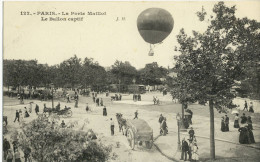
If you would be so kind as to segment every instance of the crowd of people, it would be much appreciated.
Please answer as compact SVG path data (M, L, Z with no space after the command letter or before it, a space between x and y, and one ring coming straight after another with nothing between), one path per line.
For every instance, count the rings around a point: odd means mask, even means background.
M30 117L30 116L26 107L24 107L24 111L23 112L20 108L19 111L17 109L15 115L14 124L17 120L19 122L23 122L23 119L26 118ZM29 111L30 113L32 112L30 111Z
M195 132L192 127L191 127L188 133L189 133L189 138L186 140L185 136L182 140L181 145L181 149L182 153L181 154L181 159L179 160L186 160L184 161L190 160L188 161L193 161L195 162L199 160L199 157L197 141L195 136ZM187 160L187 155L188 155L188 159Z
M255 141L254 136L252 131L253 129L252 123L251 116L246 117L244 112L242 116L241 115L241 120L240 124L241 124L238 129L239 133L240 131L239 139L239 143L242 144L248 144L255 143ZM238 114L237 115L238 117Z
M96 106L103 106L104 104L103 103L103 99L98 97L96 96L98 95L94 95L92 96L94 104L96 104Z
M245 113L239 118L239 114L237 113L236 112L234 119L234 128L237 128L239 133L239 143L242 144L248 144L255 143L253 132L252 133L253 127L251 117L252 116L246 116ZM221 131L224 132L228 132L229 130L229 117L226 115L221 118Z

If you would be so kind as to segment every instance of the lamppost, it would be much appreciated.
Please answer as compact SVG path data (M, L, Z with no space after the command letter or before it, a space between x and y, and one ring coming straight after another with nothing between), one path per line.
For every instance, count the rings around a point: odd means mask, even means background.
M177 113L176 117L177 121L178 131L178 148L177 148L179 152L181 150L180 139L180 129L181 117L179 113Z
M54 84L52 83L50 84L52 95L52 108L54 108L54 94L53 96Z
M121 80L119 78L119 94L120 92L120 84Z

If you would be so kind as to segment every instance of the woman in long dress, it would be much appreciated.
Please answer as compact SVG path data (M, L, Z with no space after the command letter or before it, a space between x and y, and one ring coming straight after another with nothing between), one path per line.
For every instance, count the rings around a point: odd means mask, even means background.
M196 143L194 143L192 150L192 160L196 162L198 159L199 161L198 147Z
M248 126L248 135L249 141L248 139L249 143L249 144L254 143L255 143L255 141L254 136L252 131Z
M221 131L224 132L225 132L226 128L225 130L225 126L224 117L222 117L221 120Z
M21 108L19 111L19 118L20 122L23 122L23 118L24 118Z
M249 144L249 135L248 130L246 126L242 126L237 130L240 132L239 139L239 143L242 144Z
M253 130L252 122L251 117L252 116L248 116L247 120L248 128L252 130Z
M234 128L239 128L239 118L237 113L234 120Z

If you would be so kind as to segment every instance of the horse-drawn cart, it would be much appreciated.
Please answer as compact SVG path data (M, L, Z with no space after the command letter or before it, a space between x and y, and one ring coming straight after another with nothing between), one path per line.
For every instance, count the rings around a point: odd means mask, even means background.
M71 117L72 115L72 111L70 109L72 108L68 107L67 109L67 107L63 109L59 110L58 110L54 108L46 108L48 107L44 108L44 114L47 118L48 117L52 114L55 114L59 116L66 117Z
M126 123L126 131L127 139L131 148L134 149L135 145L137 144L141 145L145 144L146 148L151 149L153 145L153 131L151 127L149 126L147 122L141 119L133 119L131 120L127 120Z

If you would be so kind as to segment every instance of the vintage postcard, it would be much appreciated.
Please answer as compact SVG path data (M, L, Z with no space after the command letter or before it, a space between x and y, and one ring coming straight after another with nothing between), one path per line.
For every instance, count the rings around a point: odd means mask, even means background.
M260 1L173 1L113 2L61 1L57 2L45 1L4 1L3 6L3 59L2 134L2 161L13 162L128 162L213 161L241 161L255 162L260 160L260 15Z

